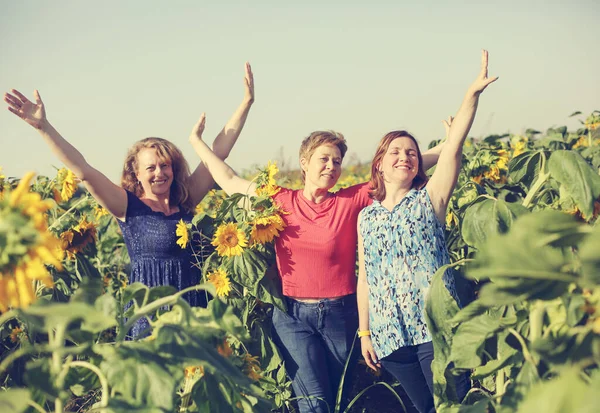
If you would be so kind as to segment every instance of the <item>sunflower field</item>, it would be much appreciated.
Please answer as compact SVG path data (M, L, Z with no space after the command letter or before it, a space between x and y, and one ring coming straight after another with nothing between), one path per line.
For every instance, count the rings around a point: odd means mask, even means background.
M271 162L254 178L259 187L258 196L236 195L229 197L215 189L196 207L196 215L189 226L182 221L177 227L178 245L192 250L203 275L203 283L183 291L128 282L129 258L117 224L78 183L71 171L62 168L54 178L28 174L20 180L0 172L0 412L294 412L295 403L282 359L271 337L270 316L273 306L285 307L276 271L273 240L285 226L280 212L270 199L279 186L301 187L298 171L281 171ZM593 412L600 403L600 226L600 111L582 119L580 129L552 128L543 133L529 129L522 135L492 135L482 139L468 139L464 150L463 169L446 218L446 238L460 286L461 306L447 293L441 281L442 268L434 277L427 303L428 322L434 338L435 358L433 363L436 407L439 412ZM414 411L398 383L385 374L378 377L361 364L343 379L353 382L349 412L378 412ZM347 165L337 187L349 186L369 179L370 164ZM456 400L453 375L468 371L474 385L464 401ZM190 290L201 290L213 297L206 308L192 307L181 297ZM148 318L152 331L145 339L129 340L126 333L140 318ZM338 403L330 412L341 411Z

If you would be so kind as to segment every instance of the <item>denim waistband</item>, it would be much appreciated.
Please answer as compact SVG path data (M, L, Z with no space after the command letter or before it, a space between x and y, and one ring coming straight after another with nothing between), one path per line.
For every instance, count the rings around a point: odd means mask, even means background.
M325 306L330 307L344 307L350 305L357 306L357 301L355 293L345 296L333 298L325 298L321 299L317 302L310 303L299 301L289 297L285 297L287 301L288 306L302 307L307 308L324 308Z

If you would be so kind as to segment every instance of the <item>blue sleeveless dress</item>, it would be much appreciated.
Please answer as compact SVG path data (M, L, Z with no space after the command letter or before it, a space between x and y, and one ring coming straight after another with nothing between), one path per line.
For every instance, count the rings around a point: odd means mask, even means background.
M194 246L197 257L193 256L189 243L187 249L183 249L177 244L176 225L182 218L185 223L191 222L193 214L185 212L180 208L179 212L168 216L161 212L154 211L131 192L127 191L128 202L125 222L118 220L131 261L130 283L139 282L149 287L166 286L174 286L178 291L198 284L201 280L201 272L194 264L201 265L204 258L208 256L212 251L210 244L204 243L198 248L199 243L195 242ZM184 297L192 306L206 306L206 300L204 292L187 293ZM149 327L147 319L142 317L131 330L131 337L140 339L142 331Z
M363 243L366 274L369 290L369 323L374 349L380 360L401 347L412 346L432 341L425 319L425 301L432 277L441 266L450 263L443 226L437 218L427 190L412 189L390 212L377 201L362 210L359 219L359 228ZM447 269L444 275L443 280L449 292L458 302L453 269Z

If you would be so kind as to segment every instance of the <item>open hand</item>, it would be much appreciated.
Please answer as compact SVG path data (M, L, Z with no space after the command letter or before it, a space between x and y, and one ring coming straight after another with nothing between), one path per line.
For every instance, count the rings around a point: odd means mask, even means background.
M22 94L18 90L12 89L12 93L5 93L4 100L9 105L8 110L21 118L36 129L41 129L46 120L45 108L38 91L34 90L34 95L36 102L34 103L29 100Z
M481 69L479 74L476 79L473 83L470 88L473 93L478 95L482 93L488 85L496 81L498 78L497 76L489 78L488 75L488 50L482 50Z
M245 79L244 77L245 94L244 99L251 104L254 102L254 82L252 70L249 62L245 62Z
M449 116L446 120L442 120L442 122L444 126L445 131L445 135L444 139L446 139L449 135L450 130L452 123L454 119L452 116Z
M202 135L204 131L206 117L204 112L203 112L200 117L198 121L194 126L189 138L190 142L191 142L196 139L202 140Z

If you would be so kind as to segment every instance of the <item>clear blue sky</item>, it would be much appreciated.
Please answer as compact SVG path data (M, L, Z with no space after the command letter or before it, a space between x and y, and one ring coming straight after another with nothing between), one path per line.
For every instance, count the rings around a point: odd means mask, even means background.
M50 121L97 168L116 181L119 177L126 150L134 141L149 136L161 136L178 144L194 168L197 160L186 138L201 112L207 112L206 140L210 142L242 99L243 63L249 59L255 72L256 101L244 131L228 162L239 170L280 157L281 152L295 167L300 140L314 129L333 129L344 133L349 143L349 154L368 162L381 135L393 129L408 128L424 145L444 132L440 121L457 110L465 90L478 72L481 47L490 50L490 74L501 78L484 93L471 135L475 136L562 125L577 127L577 122L567 116L577 109L587 113L600 107L600 55L598 51L600 2L587 0L569 2L529 1L427 1L399 2L305 1L294 4L281 1L123 1L0 1L0 90L18 89L30 96L35 88L40 90ZM52 165L61 166L33 129L4 109L0 113L0 165L8 176L19 176L29 169L54 176Z

